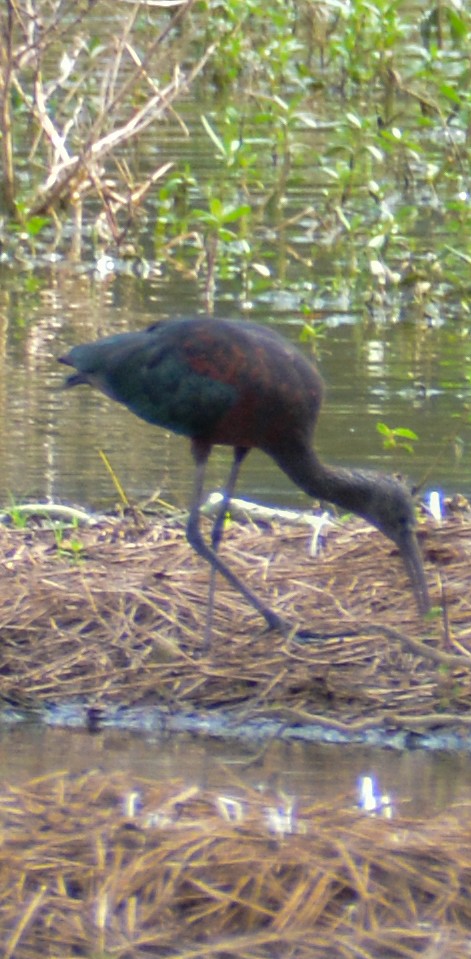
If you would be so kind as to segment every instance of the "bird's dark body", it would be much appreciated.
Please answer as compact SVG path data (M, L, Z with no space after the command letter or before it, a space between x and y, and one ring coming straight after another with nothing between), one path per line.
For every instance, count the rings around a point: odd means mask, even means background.
M249 448L257 447L269 453L283 446L284 437L308 439L314 427L322 396L322 380L312 364L293 346L273 331L249 323L209 320L205 317L163 321L141 331L108 337L98 342L73 348L67 358L78 370L78 382L83 372L85 381L95 385L112 398L124 404L134 413L151 423L204 442Z
M189 437L196 465L196 480L187 533L191 545L216 569L220 571L265 617L270 626L282 627L282 621L249 590L217 555L226 505L234 490L239 468L249 449L256 447L267 453L294 482L310 496L326 500L366 518L397 545L413 585L420 610L425 612L429 604L422 562L416 539L413 501L404 486L390 477L365 471L324 466L312 446L313 435L322 400L323 384L317 369L295 347L273 331L251 323L200 317L163 321L141 331L114 335L93 343L76 346L60 360L78 371L68 378L66 385L90 384L127 407L146 421ZM212 533L212 548L205 543L198 528L205 464L215 443L234 447L234 460L224 502Z

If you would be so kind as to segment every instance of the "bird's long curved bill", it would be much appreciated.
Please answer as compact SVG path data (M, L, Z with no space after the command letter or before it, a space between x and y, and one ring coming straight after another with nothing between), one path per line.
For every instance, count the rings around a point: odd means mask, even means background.
M403 561L413 588L418 608L421 614L427 613L430 608L430 602L423 564L422 555L414 532L408 531L401 539L398 544Z

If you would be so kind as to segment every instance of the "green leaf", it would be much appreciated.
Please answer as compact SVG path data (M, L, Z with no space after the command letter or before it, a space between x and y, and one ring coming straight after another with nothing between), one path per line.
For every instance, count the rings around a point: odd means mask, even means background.
M395 436L416 441L419 439L418 435L410 429L406 428L399 428L394 428L393 432Z
M456 88L451 86L447 84L442 84L439 88L441 94L456 105L461 106L462 104L462 98L457 91Z
M49 224L50 221L48 217L36 215L29 218L26 223L25 228L28 236L33 237L39 234L45 226Z
M223 219L224 223L234 222L251 213L251 207L247 204L243 204L234 209L228 211L223 213Z
M208 135L218 150L221 156L225 158L227 157L227 152L223 142L219 137L204 115L201 115L201 121Z

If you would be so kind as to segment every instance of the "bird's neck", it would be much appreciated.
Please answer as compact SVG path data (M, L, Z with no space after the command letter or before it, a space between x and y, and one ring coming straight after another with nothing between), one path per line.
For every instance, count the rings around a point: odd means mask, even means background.
M283 471L310 497L325 500L349 512L353 512L367 519L371 519L369 506L374 495L374 480L368 473L336 467L325 466L318 458L312 449L300 447L295 451L291 449L274 457Z

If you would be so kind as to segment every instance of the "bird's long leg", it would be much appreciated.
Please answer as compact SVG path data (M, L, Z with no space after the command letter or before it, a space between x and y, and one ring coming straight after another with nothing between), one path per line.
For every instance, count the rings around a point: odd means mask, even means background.
M231 468L229 475L216 516L211 535L211 546L216 553L222 538L224 523L236 485L241 465L249 450L244 447L235 447Z
M213 569L223 575L226 579L265 619L269 627L273 629L286 630L286 624L272 609L261 602L258 598L219 557L216 551L205 542L201 534L200 525L200 509L202 500L205 469L211 446L198 441L193 441L192 450L196 465L194 490L187 527L187 537L190 544L200 556L208 562ZM237 478L237 470L234 478ZM222 530L222 518L220 525ZM236 469L235 464L232 469Z
M214 554L218 550L223 534L225 520L236 485L242 461L250 450L244 447L235 447L230 473L224 489L221 502L217 511L211 534L211 543ZM211 565L208 595L208 603L204 645L205 650L210 647L215 595L216 571L215 566Z

